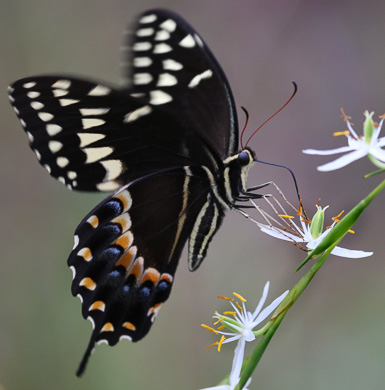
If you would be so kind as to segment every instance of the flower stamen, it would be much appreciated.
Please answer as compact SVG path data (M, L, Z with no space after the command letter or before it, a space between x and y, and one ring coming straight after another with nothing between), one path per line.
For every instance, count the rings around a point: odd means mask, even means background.
M247 300L239 294L235 292L233 292L233 295L237 297L237 298L243 302L246 302Z
M202 327L218 335L218 332L213 328L205 324L201 324Z
M334 132L333 135L334 136L349 135L350 133L350 131L348 130L344 130L346 131L342 131Z

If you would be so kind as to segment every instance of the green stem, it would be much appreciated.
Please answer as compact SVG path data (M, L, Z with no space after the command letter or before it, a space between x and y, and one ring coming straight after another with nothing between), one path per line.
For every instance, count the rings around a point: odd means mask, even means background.
M324 263L332 250L337 243L327 250L317 261L312 267L301 279L288 294L288 295L276 310L273 316L269 321L271 325L266 333L261 339L251 355L245 362L243 366L241 378L239 384L235 389L242 389L245 385L248 379L252 374L263 355L272 338L285 316L289 309L298 299L309 284L315 275Z
M361 214L372 201L385 187L385 179L366 197L355 206L333 229L333 234L327 235L317 248L311 252L303 264L315 255L322 255L305 275L300 280L289 293L288 295L276 310L269 322L270 326L257 345L250 357L243 363L241 378L239 383L235 389L237 390L242 389L260 361L272 338L290 308L302 294L309 284L315 275L320 269L334 248L342 239L348 231L357 220Z
M350 229L357 220L362 213L368 206L372 201L385 187L385 179L368 195L362 200L350 211L345 216L341 221L334 226L332 230L313 251L312 250L306 258L297 269L296 272L305 265L310 259L318 256L321 254L335 242L339 239L339 242Z

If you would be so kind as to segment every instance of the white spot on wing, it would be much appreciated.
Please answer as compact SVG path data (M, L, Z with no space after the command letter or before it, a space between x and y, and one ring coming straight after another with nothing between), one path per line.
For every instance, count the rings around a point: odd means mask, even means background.
M84 129L88 129L94 127L100 126L106 123L107 122L101 119L92 118L88 118L90 119L85 118L83 119L82 120L82 124Z
M23 87L27 89L34 87L36 84L36 82L29 82L24 84L23 83Z
M76 179L77 175L78 174L74 171L68 171L67 173L67 177L71 180L72 180Z
M79 243L79 239L78 235L75 235L74 238L74 244L73 249L75 249L78 245Z
M63 144L61 142L57 141L53 140L55 141L49 141L48 146L51 152L53 153L57 153L63 146Z
M167 60L163 60L163 67L165 70L169 70L178 71L182 69L183 69L183 65L176 61L172 59L165 59Z
M70 87L71 83L71 81L70 80L66 80L62 79L64 80L59 80L53 84L52 83L52 88L64 89L68 89Z
M172 51L172 47L165 43L158 43L160 44L156 44L153 51L155 55L156 54L160 54L167 53L171 51Z
M112 90L108 87L102 85L98 85L92 89L88 94L88 96L103 96L108 95L111 91Z
M113 152L113 148L109 147L99 147L95 148L86 148L82 150L86 153L87 158L85 163L92 163L104 158L105 157L109 155Z
M180 41L179 45L186 48L190 48L194 47L196 43L193 37L190 34L188 35Z
M38 115L41 120L45 122L51 121L50 120L54 117L51 113L43 112L39 112Z
M113 181L107 181L109 182L105 182L97 184L97 186L96 186L99 191L113 191L119 188L120 186L119 184Z
M84 116L101 115L107 114L110 109L108 108L82 108L84 109L79 109L80 113Z
M157 17L157 15L155 14L148 14L150 15L146 15L142 17L139 21L140 23L144 24L151 23L155 21L156 21Z
M148 57L135 57L133 61L133 65L136 67L147 67L151 65L152 63L152 59Z
M36 101L32 101L30 104L33 109L38 110L42 109L44 106L45 105L40 102Z
M47 124L46 129L47 133L51 136L55 135L62 131L62 127L56 124Z
M134 121L143 116L146 115L150 114L152 111L152 110L151 106L147 105L142 107L141 107L125 115L124 120L125 123L128 123Z
M212 73L213 74L211 69L208 69L200 74L196 75L190 82L188 86L189 88L193 88L197 86L201 81L201 80L206 79L212 77Z
M92 317L90 316L88 316L87 319L88 320L91 322L93 330L94 328L95 330L95 323ZM104 341L105 342L107 341L105 340L101 340L96 343L99 344ZM83 299L81 299L82 301L83 303Z
M135 73L134 76L133 80L134 84L139 85L143 85L147 84L151 82L153 78L151 74L147 73Z
M133 45L132 49L135 51L145 51L150 50L152 46L150 42L137 42Z
M80 100L70 99L59 99L59 102L61 106L66 106L80 102L78 101Z
M70 266L70 268L72 272L72 279L74 279L76 275L76 270L74 266Z
M32 143L34 139L33 135L29 132L27 130L26 134L27 133L28 138L31 143Z
M95 142L104 138L105 138L105 134L95 133L77 133L77 134L80 139L80 147L82 148L91 144Z
M65 157L59 156L61 157L58 157L56 161L58 166L62 168L63 168L69 164L69 160Z
M56 97L60 97L64 96L68 94L68 91L67 90L59 89L55 89L52 91L54 96Z
M161 41L168 40L170 37L170 33L168 31L164 30L159 30L161 31L158 31L154 39L156 40L154 41Z
M27 96L32 99L36 98L40 96L40 93L36 91L31 91L27 93Z
M160 24L160 27L169 32L171 32L175 31L176 27L177 26L175 21L171 19L169 19Z
M125 339L132 342L132 337L131 337L127 335L122 335L121 337L120 335L119 341Z
M108 181L116 179L123 171L123 167L120 161L118 160L108 160L106 161L101 161L101 163L106 170L107 172L105 177L104 180Z
M167 103L171 101L172 101L172 96L160 90L153 90L155 91L150 91L150 103L154 105L159 105Z
M139 37L145 37L150 36L154 34L154 29L152 28L143 28L138 30L137 29L136 35Z
M158 87L164 87L176 85L178 81L176 77L168 73L163 73L159 75L159 78L157 84Z

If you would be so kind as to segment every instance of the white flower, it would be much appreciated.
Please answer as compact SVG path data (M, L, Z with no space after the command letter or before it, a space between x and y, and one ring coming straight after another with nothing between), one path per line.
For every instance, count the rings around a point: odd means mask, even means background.
M234 302L233 298L224 298L229 300L234 310L234 312L223 314L216 313L214 317L219 320L215 323L221 325L220 329L216 330L205 325L201 325L217 334L222 335L221 341L216 343L220 350L221 345L234 341L238 341L234 354L233 362L228 385L223 385L207 388L202 390L233 390L239 382L244 355L245 346L246 342L250 342L255 340L257 336L263 334L263 331L254 331L253 329L264 321L280 304L287 295L289 291L284 292L281 296L277 298L268 306L262 310L263 305L264 305L268 294L269 286L269 282L267 282L264 287L262 296L256 308L253 313L247 311L245 305L246 300L238 294L233 294L242 302L241 306L238 302ZM247 390L246 388L251 380L250 378L243 390ZM223 326L230 331L222 331ZM232 318L227 315L230 314Z
M374 123L372 117L374 112L365 111L364 135L360 137L356 134L351 125L347 116L342 112L349 131L343 134L348 138L348 146L341 147L336 149L326 150L319 150L309 149L303 150L303 153L317 155L331 155L340 153L349 152L346 155L342 156L331 162L317 167L317 170L322 171L329 171L341 168L367 155L385 164L385 150L381 149L381 147L385 146L385 137L378 138L380 133L384 119L383 117L378 125Z
M311 221L305 221L302 215L300 219L301 227L299 227L290 219L290 223L293 232L288 231L288 229L282 229L274 226L257 223L261 230L263 232L276 238L292 242L296 244L304 244L308 250L312 250L316 248L326 235L330 233L337 222L337 217L335 218L333 223L330 228L323 231L324 213L328 206L322 209L321 207L317 205L317 211ZM353 250L345 249L337 246L332 250L331 254L342 257L351 258L361 258L370 256L374 253L357 250Z

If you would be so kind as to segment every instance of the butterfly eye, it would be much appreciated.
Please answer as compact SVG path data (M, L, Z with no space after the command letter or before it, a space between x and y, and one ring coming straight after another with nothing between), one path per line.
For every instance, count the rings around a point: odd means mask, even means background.
M242 151L238 156L238 160L241 166L245 166L249 164L250 162L250 157L248 153L244 151Z

